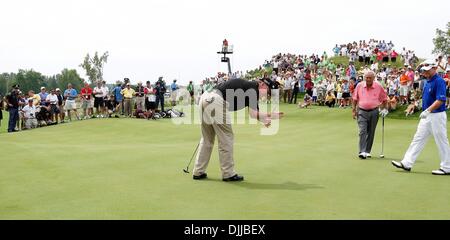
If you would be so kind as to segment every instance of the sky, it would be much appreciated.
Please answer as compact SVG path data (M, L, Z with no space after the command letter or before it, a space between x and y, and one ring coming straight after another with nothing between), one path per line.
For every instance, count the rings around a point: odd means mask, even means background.
M450 0L429 0L425 2L397 0L362 1L358 0L320 0L306 1L284 0L271 1L263 0L252 1L236 0L221 1L215 0L122 0L38 0L0 0L0 30L0 72L15 72L19 69L33 69L47 75L59 74L64 68L76 69L83 78L87 78L80 64L86 54L109 52L109 59L104 68L104 78L109 84L128 76L132 83L154 81L161 75L168 83L177 78L180 84L187 84L190 80L198 82L220 71L227 72L226 63L221 63L218 52L225 37L234 48L234 53L231 57L233 71L255 69L276 53L312 54L327 51L330 56L333 45L374 38L388 41L392 40L398 50L403 47L414 50L420 58L432 57L433 40L436 28L445 29L446 23L450 21Z

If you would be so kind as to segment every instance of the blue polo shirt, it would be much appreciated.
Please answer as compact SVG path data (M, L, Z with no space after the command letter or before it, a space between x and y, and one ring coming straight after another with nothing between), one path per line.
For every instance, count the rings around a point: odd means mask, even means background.
M64 95L68 95L67 98L67 100L75 100L78 94L76 90L72 88L73 89L67 89L64 91Z
M121 90L122 90L121 86L116 86L113 91L115 97L115 101L118 102L122 101L122 97Z
M446 111L445 103L446 99L446 84L444 80L437 74L435 74L432 78L426 81L423 91L423 102L422 107L424 110L428 108L437 100L443 101L444 102L439 108L434 111L433 112L433 113L437 113Z

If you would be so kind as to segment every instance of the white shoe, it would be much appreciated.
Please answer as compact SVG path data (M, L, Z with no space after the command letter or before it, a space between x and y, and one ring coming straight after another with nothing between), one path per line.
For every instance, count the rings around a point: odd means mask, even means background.
M97 115L96 114L96 118L99 118L101 116Z
M365 153L366 158L371 158L372 157L370 153Z
M358 157L361 159L366 159L367 157L366 158L366 153L364 152L360 153L359 153Z
M434 175L450 175L450 172L446 172L442 169L438 169L440 170L433 170L432 173Z

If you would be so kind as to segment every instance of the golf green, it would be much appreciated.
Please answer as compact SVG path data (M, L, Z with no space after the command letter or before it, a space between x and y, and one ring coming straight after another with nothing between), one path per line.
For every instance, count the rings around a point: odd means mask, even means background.
M323 107L314 107L310 109L299 109L292 105L280 105L287 116L280 121L278 134L270 136L260 136L261 125L234 125L235 140L234 151L236 170L245 177L245 182L227 183L222 181L218 162L217 143L214 149L208 170L208 180L194 182L191 175L183 173L200 137L200 125L176 125L167 119L152 121L136 119L97 119L75 122L11 134L1 132L0 137L0 219L450 219L450 176L432 176L431 170L438 169L440 161L434 140L430 140L410 173L396 169L391 165L390 160L400 160L408 147L417 127L417 120L386 119L384 159L378 158L381 150L381 120L379 123L371 160L361 160L357 159L357 128L349 109L330 109Z

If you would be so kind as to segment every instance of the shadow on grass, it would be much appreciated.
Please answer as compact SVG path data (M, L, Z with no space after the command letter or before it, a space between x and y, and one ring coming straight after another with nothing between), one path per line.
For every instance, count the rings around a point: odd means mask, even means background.
M235 186L256 190L294 190L296 191L312 189L323 189L324 187L314 184L300 184L292 182L287 182L278 184L268 183L254 183L246 181L242 181L244 182L232 182L228 183L231 184ZM222 180L210 179L208 180L211 181L220 181Z

